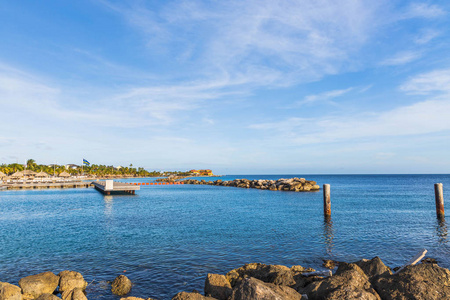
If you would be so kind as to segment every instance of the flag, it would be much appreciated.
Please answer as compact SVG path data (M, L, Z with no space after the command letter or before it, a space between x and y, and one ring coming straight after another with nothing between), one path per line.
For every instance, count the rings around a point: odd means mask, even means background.
M85 159L83 159L83 165L88 166L90 166L90 163Z

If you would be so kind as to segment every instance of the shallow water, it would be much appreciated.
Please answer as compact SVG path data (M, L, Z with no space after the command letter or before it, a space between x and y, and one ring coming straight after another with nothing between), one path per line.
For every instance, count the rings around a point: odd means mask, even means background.
M246 176L240 175L219 178L223 180L236 178L259 179L276 179L296 176L331 185L332 217L329 222L324 221L322 209L322 192L298 193L197 185L142 186L135 196L124 195L104 196L93 189L0 191L0 280L16 284L21 277L47 271L57 272L67 269L81 272L89 283L88 299L121 299L112 295L105 283L120 274L128 276L135 284L130 295L168 300L179 291L203 290L206 273L225 273L246 263L254 262L288 265L298 264L320 269L323 259L351 261L378 256L389 266L394 267L405 263L421 249L426 247L429 257L436 258L441 266L450 268L450 249L447 223L436 220L433 183L444 183L444 199L449 199L447 191L450 186L450 175L284 175ZM133 181L146 182L154 180L150 178Z

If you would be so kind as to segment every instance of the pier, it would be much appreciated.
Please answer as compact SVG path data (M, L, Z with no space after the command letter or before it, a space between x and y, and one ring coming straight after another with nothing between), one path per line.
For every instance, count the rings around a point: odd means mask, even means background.
M15 183L9 183L1 185L0 189L7 190L11 190L34 189L50 189L73 188L88 188L92 186L90 182L74 181L69 181L67 182L41 182L19 183L21 182Z
M91 183L94 187L97 190L102 193L106 195L111 195L109 194L119 192L124 193L128 193L134 195L136 190L140 190L140 186L131 184L132 183L115 182L112 180L107 180L103 181L94 181Z

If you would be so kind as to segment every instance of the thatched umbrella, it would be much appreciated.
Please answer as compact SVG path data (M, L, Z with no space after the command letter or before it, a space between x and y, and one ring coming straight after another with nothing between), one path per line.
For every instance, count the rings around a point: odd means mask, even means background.
M35 175L35 177L42 178L50 177L51 176L47 173L42 171L38 173Z
M67 177L65 178L72 176L70 174L65 171L64 171L58 175L60 176L58 177Z
M23 173L24 176L35 176L37 173L31 170L24 170Z
M0 178L6 177L6 173L5 175L4 173L0 171Z
M24 176L23 171L19 171L14 173L9 177L14 178L22 178Z

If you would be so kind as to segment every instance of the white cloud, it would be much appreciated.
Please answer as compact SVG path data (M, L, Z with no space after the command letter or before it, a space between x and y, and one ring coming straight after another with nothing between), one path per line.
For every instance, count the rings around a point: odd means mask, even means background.
M131 5L106 4L122 15L130 24L143 33L152 53L157 49L165 48L165 53L184 59L188 58L197 65L194 71L197 76L205 78L225 77L230 85L249 85L264 86L271 85L280 86L317 80L328 74L335 74L352 67L352 56L366 41L376 26L375 15L380 5L380 2L362 3L351 0L337 2L324 0L312 1L292 1L277 2L271 1L233 1L217 2L207 5L198 1L178 2L165 5L158 10L149 10L143 2L135 2ZM195 58L189 53L195 53Z
M429 43L431 41L440 35L440 34L438 31L430 29L426 29L421 32L420 33L414 40L415 43L421 45Z
M405 92L412 94L428 94L432 92L440 92L440 94L429 99L409 105L378 113L363 113L341 116L327 116L320 118L301 118L293 117L276 122L249 125L250 129L262 130L276 136L282 136L287 143L306 144L331 143L345 141L359 142L363 140L378 137L397 137L430 134L450 131L450 69L444 69L421 74L409 80L399 88Z
M381 62L381 65L392 66L394 66L406 64L411 62L421 57L421 54L417 52L408 51L406 52L402 52L398 53L392 57L385 60Z
M216 99L236 92L219 91L224 82L194 82L190 84L170 85L162 85L149 88L122 88L111 91L102 88L99 92L88 95L86 99L82 88L60 86L49 80L30 73L0 64L0 102L4 110L8 110L11 115L21 115L25 113L29 116L48 117L55 122L59 120L89 124L93 126L130 127L140 127L154 125L167 125L179 121L182 112L195 110L201 102L210 99Z
M419 75L412 78L405 83L400 87L401 90L410 94L416 94L421 95L428 94L432 92L445 92L450 93L450 69L443 69L441 70L436 70Z
M341 142L346 141L360 142L366 139L370 139L376 137L395 137L428 134L450 130L450 97L447 96L442 98L420 102L412 105L402 107L378 114L368 113L362 113L357 115L347 116L340 116L317 118L290 118L279 122L256 124L251 125L250 128L267 131L269 135L282 136L285 140L285 142L300 145Z
M310 103L312 103L320 101L328 101L332 99L336 98L348 93L354 89L355 88L348 88L346 89L334 90L321 93L318 94L308 95L302 100L296 103L299 105L302 105Z
M438 5L434 5L425 3L414 3L410 4L406 12L404 13L403 18L434 18L442 16L446 14L446 11Z

